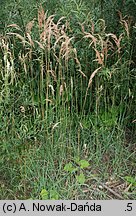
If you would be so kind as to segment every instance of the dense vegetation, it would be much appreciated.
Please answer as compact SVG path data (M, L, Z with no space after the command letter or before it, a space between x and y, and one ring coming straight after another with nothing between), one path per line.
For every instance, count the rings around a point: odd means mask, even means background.
M0 193L1 199L109 199L113 198L126 199L136 199L136 162L135 158L136 148L136 117L135 113L136 103L136 22L135 12L136 4L134 0L107 0L103 1L99 0L53 0L43 1L29 0L29 5L27 0L1 0L0 23L0 141L0 179L1 189Z

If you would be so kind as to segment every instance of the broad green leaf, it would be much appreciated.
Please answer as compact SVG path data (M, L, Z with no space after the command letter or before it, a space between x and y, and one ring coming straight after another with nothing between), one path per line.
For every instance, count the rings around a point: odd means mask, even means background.
M84 160L80 160L78 163L82 169L85 168L89 167L89 165L90 165L88 161Z
M74 167L72 167L74 166L70 163L69 163L65 165L64 170L68 172L74 172L78 169Z
M79 184L84 184L85 180L85 177L83 173L79 174L81 175L76 176L76 178Z
M79 164L80 159L81 158L77 157L73 160L78 164Z
M40 193L42 200L47 200L48 198L48 191L46 189L42 189L41 193Z
M50 193L50 199L53 200L58 200L59 199L59 195L56 190L51 190Z

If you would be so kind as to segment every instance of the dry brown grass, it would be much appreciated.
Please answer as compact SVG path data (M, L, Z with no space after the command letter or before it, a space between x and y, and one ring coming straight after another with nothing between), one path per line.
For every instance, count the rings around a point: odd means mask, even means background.
M97 30L96 31L96 26L93 22L92 19L90 22L92 27L91 28L90 32L86 32L83 24L81 24L81 28L84 36L83 37L84 39L88 39L90 42L89 47L94 50L96 55L96 59L94 59L98 64L99 65L106 66L106 62L110 59L110 57L117 54L119 59L122 47L121 42L122 44L122 39L124 38L124 34L122 33L121 33L118 38L115 34L111 33L108 33L107 35L106 30L105 21L101 19L99 21L98 19L98 24L100 23L99 33L97 28ZM123 19L121 13L120 14L121 24L123 25L128 37L129 37L129 22Z
M67 85L68 85L65 81L65 76L70 77L68 69L69 62L72 58L77 66L81 79L87 79L86 75L83 71L78 56L76 48L73 45L74 36L70 37L68 33L69 29L69 25L65 17L61 17L56 23L54 17L54 15L48 16L48 13L44 11L43 7L41 5L38 11L38 18L31 21L26 25L26 30L25 34L21 34L21 28L17 24L12 24L8 26L20 32L9 32L8 35L15 36L20 40L23 45L25 52L20 54L19 58L26 74L27 74L29 70L32 75L33 71L32 67L27 66L27 62L32 62L32 54L37 46L40 54L37 59L40 65L40 92L46 91L46 101L52 100L51 96L54 97L53 85L52 80L57 84L57 91L58 96L62 96L64 91L67 92ZM121 33L118 38L114 33L106 33L106 28L104 20L100 19L95 23L90 19L90 32L87 32L85 29L84 23L80 24L81 28L83 34L82 41L89 40L89 46L92 51L95 55L94 59L91 59L92 63L95 62L94 67L92 71L90 71L90 75L84 98L83 109L84 109L87 98L88 91L91 85L94 78L101 69L107 67L107 63L110 58L116 56L119 62L121 56L122 42L125 34ZM129 21L122 17L122 13L119 13L120 21L124 28L128 37L129 37ZM38 23L38 30L39 38L35 39L32 33L36 28ZM44 87L43 81L45 78L46 74L46 83ZM50 90L52 92L50 96L49 95Z

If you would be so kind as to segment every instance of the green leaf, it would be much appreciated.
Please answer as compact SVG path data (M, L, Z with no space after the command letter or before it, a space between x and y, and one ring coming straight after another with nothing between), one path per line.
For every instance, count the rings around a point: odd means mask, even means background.
M79 164L80 159L81 158L77 157L73 160L78 164Z
M90 165L88 161L84 160L80 160L78 163L82 169L85 168L89 167L89 165Z
M79 184L84 184L85 180L85 177L83 173L79 174L81 175L76 176L76 178Z
M59 195L56 190L51 190L50 193L50 199L53 200L58 200L59 199Z
M41 193L40 193L42 200L47 200L48 198L48 191L46 189L42 189Z
M65 165L64 170L68 172L74 172L78 169L74 167L73 166L69 161L69 163Z

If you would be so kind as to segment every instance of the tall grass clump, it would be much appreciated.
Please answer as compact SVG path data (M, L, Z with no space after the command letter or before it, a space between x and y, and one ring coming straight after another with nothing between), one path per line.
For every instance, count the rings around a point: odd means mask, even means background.
M44 4L36 3L34 10L38 12L29 19L24 14L23 9L19 8L20 15L16 17L23 19L23 23L19 22L8 22L3 33L0 37L0 75L1 79L0 86L0 115L1 169L2 197L16 199L37 198L41 198L40 192L42 193L48 191L48 198L54 196L58 199L67 199L81 197L85 199L87 197L84 193L80 184L75 183L76 178L79 183L85 181L85 174L87 177L86 182L94 180L107 179L111 176L123 179L125 175L130 176L135 176L135 143L134 139L135 135L135 116L134 112L135 108L135 71L133 57L131 31L132 26L128 17L119 12L119 28L117 33L109 31L104 18L99 16L97 18L95 13L89 12L84 1L67 0L64 5L62 0L60 5L54 9L56 14L51 15L51 11L44 10ZM93 198L110 198L101 191L99 195L92 192ZM90 164L84 168L90 167L84 171L81 163ZM52 6L49 0L48 4L47 10ZM94 177L94 173L100 175L98 179ZM123 194L126 198L130 198L129 195ZM16 1L16 6L19 5L20 1ZM74 169L71 164L79 167ZM76 176L77 169L80 176ZM68 171L67 175L64 171ZM135 32L135 26L133 28Z

